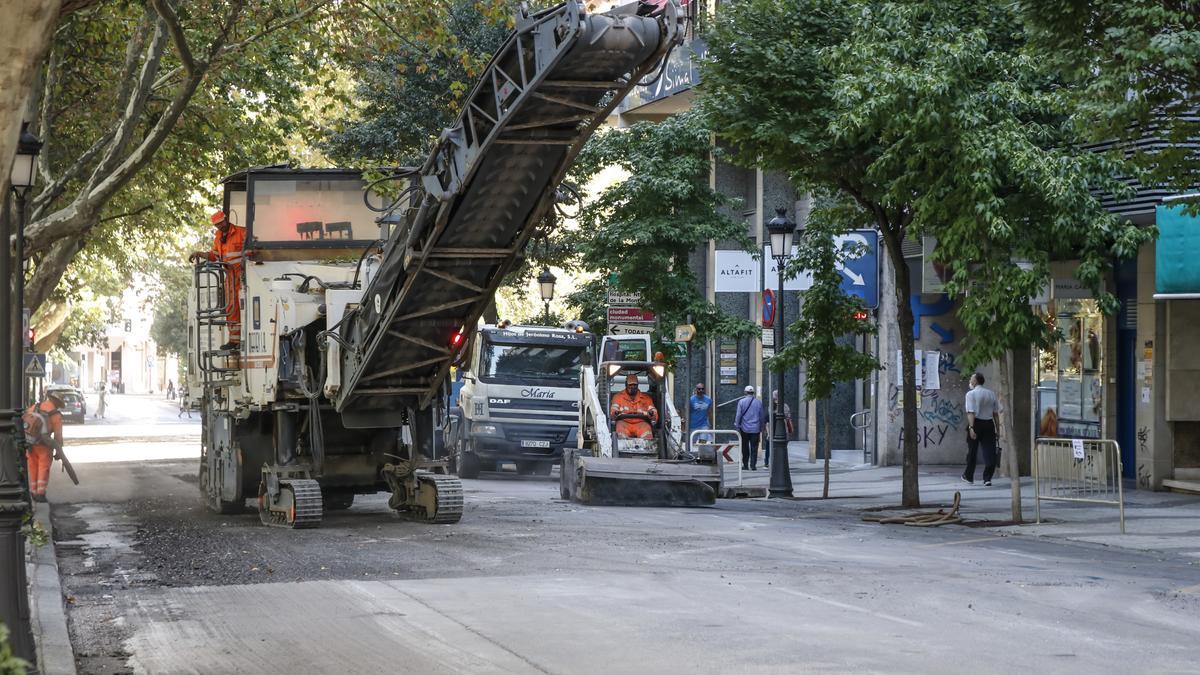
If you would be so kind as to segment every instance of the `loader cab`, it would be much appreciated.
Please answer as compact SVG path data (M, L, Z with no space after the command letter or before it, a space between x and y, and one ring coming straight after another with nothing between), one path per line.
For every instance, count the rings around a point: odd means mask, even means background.
M604 361L598 365L598 380L603 383L601 387L603 408L606 416L611 409L613 397L624 389L627 376L633 374L637 376L640 390L650 397L658 413L658 420L650 422L653 432L653 441L620 437L615 431L617 419L610 420L610 429L613 436L613 446L618 456L632 457L645 456L670 457L666 441L669 436L673 406L669 405L670 395L668 387L667 367L664 363L641 360L637 361Z

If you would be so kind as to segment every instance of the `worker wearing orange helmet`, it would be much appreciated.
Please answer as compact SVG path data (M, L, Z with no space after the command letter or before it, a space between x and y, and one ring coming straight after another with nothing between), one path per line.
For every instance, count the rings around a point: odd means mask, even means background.
M229 340L221 349L237 349L240 345L241 331L240 318L241 314L239 289L241 281L246 233L245 228L232 224L223 210L218 210L211 215L211 222L216 225L212 250L206 252L197 252L189 255L189 261L194 262L201 259L226 264L225 291L225 302Z
M639 390L637 374L629 373L626 378L626 388L612 396L610 407L610 418L617 420L615 430L620 437L630 438L653 439L653 424L658 422L658 412L650 396ZM621 418L627 415L631 417Z

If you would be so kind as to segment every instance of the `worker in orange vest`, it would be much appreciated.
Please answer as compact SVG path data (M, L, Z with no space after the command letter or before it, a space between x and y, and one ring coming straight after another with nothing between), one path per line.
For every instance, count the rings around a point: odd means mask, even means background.
M610 418L617 420L615 430L620 437L630 438L653 439L653 423L658 422L658 412L650 396L639 390L637 374L629 373L626 378L626 388L612 396L610 407ZM623 419L623 415L644 415L646 419L639 417L627 417Z
M207 252L197 252L189 255L189 261L194 262L200 259L226 264L225 289L225 303L229 334L229 342L220 348L226 350L239 348L241 340L241 328L240 287L243 265L243 258L246 235L245 228L232 224L223 210L219 210L211 215L211 222L216 225L212 250Z
M27 453L27 460L31 494L34 501L45 502L50 470L53 460L60 456L63 447L61 409L63 402L54 394L48 394L42 401L29 407L22 416L28 448Z

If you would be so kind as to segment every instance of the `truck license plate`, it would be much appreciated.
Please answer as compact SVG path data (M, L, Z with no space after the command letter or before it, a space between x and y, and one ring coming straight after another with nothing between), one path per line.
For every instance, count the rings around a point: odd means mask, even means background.
M520 443L522 447L533 448L550 448L550 442L545 440L524 440Z

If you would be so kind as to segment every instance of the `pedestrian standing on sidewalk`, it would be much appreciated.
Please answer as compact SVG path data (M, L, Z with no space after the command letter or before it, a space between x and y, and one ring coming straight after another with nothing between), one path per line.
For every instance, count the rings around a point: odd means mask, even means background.
M990 487L997 462L996 455L1000 407L996 394L984 386L985 378L981 373L975 372L969 380L970 391L966 394L964 407L968 419L967 438L968 452L966 460L966 469L961 478L964 482L973 484L978 450L982 448L985 464L983 475L983 484Z
M168 380L168 383L166 391L166 396L168 400L175 400L175 389L174 385L173 380Z
M764 452L764 468L768 468L772 449L771 445L775 429L771 427L768 433L764 434L763 444ZM783 402L782 407L782 415L784 420L786 436L789 440L792 434L793 428L790 406ZM780 395L778 390L772 391L772 410L780 406Z
M688 437L691 438L691 432L711 429L710 418L713 403L712 398L706 395L704 383L696 383L694 394L689 399ZM698 443L712 442L712 434L701 434L695 437Z
M745 389L745 396L739 400L737 407L734 426L741 436L742 464L744 470L756 470L758 450L761 434L763 429L764 413L762 401L757 398L753 385L748 385Z
M104 418L106 410L106 400L107 386L106 384L102 384L99 390L98 395L99 400L98 402L97 411L95 415L98 418Z

